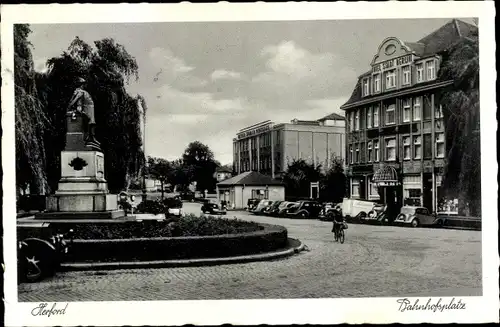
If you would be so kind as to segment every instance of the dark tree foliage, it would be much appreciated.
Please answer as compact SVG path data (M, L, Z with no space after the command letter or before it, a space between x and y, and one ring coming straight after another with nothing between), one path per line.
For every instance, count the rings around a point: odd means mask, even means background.
M302 159L297 159L288 165L286 173L284 174L283 179L287 196L301 198L310 198L310 182L318 182L323 179L323 175L321 171L321 165L315 165L308 163Z
M327 172L322 181L321 186L320 198L325 201L331 202L338 203L342 202L346 194L346 188L347 178L344 172L344 164L343 159L335 156L332 160L330 169Z
M470 38L463 38L458 42L450 47L443 55L443 62L440 72L440 78L444 80L454 80L454 85L441 94L441 102L446 123L447 163L443 184L444 188L447 192L446 197L459 199L459 210L460 214L479 216L481 212L481 164L480 139L479 68L479 50L477 34Z
M196 186L197 190L202 192L205 190L211 191L215 190L217 180L213 177L217 167L221 165L214 159L214 155L208 146L198 141L194 141L188 145L183 155L182 160L184 170L189 177L189 182L196 182Z

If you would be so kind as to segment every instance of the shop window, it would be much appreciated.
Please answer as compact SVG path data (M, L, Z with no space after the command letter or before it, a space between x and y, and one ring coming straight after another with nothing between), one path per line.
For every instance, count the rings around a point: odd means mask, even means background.
M375 74L373 77L374 92L380 92L380 86L381 82L380 84L381 79L380 78L380 74Z
M379 107L377 104L373 109L373 127L378 127L379 125Z
M379 196L378 191L376 184L369 181L369 197L377 197Z
M424 152L423 150L424 159L431 159L432 157L432 145L431 134L424 134L423 138L424 140Z
M395 124L395 104L391 104L386 107L385 120L385 125L390 125Z
M436 147L435 151L436 155L436 158L444 158L445 154L445 152L444 133L437 133L435 134L436 142L435 140Z
M403 122L410 122L411 120L411 103L410 99L404 99L402 105L403 103Z
M411 143L410 136L403 136L403 154L404 160L410 160L411 158Z
M420 64L416 64L417 79L417 83L419 83L424 81L424 70L423 63L418 63Z
M351 196L355 197L359 197L360 193L360 183L359 179L353 179L352 181Z
M385 160L388 161L395 161L396 159L396 138L386 138L385 141Z
M375 140L373 141L374 153L374 161L377 162L380 160L379 142L379 140Z
M422 157L422 143L421 136L419 135L413 137L413 145L414 159L421 159Z
M417 188L413 188L409 189L405 189L404 192L404 205L413 206L421 206L421 189Z
M413 101L413 121L420 121L421 119L421 97L415 97Z
M402 71L403 79L402 84L405 85L409 85L411 82L411 68L408 64L407 66L402 67Z

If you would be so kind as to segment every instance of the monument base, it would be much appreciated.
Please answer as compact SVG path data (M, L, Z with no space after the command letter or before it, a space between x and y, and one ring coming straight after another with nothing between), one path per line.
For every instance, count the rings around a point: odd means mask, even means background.
M118 195L98 192L92 193L69 193L59 192L47 197L47 203L46 207L48 212L100 212L113 211L118 209Z

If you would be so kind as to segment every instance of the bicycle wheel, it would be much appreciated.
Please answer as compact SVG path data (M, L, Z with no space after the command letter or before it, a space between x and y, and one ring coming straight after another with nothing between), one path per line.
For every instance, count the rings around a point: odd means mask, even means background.
M345 233L343 229L342 228L339 232L339 239L341 244L343 244L345 240Z

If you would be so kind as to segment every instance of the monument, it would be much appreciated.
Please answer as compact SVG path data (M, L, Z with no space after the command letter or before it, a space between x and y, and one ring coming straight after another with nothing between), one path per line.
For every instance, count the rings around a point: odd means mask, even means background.
M124 212L118 209L118 195L109 193L104 175L104 155L100 147L100 143L95 139L95 123L93 102L88 92L83 89L84 80L79 78L77 87L70 102L66 116L66 142L65 147L61 154L61 177L59 181L56 193L47 197L46 211L35 216L35 218L44 219L113 219L125 216Z

